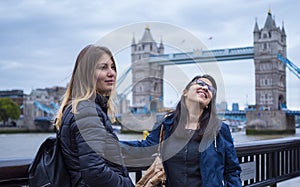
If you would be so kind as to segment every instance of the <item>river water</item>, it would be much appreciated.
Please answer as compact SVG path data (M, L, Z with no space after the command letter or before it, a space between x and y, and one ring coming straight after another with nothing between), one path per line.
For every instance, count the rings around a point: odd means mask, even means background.
M0 134L0 159L7 158L14 158L23 157L21 158L27 157L32 158L35 154L39 146L43 140L50 136L55 136L55 133L25 133L23 134ZM244 131L237 132L233 132L232 134L235 144L248 142L253 141L282 138L293 137L300 137L300 129L298 128L295 135L267 135L255 136L245 135ZM135 140L144 138L142 134L117 134L121 140Z
M50 136L55 136L55 133L25 133L23 134L0 134L0 159L23 158L33 158L39 146L43 141L45 139ZM233 132L232 134L235 144L248 142L253 141L282 138L295 137L300 137L300 129L298 128L295 135L267 135L253 136L245 135L244 131L237 132ZM143 138L143 134L117 134L121 140L134 140ZM289 187L300 186L300 177L293 179L286 182L282 182L277 186L282 187L288 186Z
M43 140L50 136L55 136L55 133L25 133L23 134L0 134L0 159L7 158L33 158ZM142 134L128 134L122 135L124 134L118 134L119 138L122 140L132 140L141 139L143 138Z

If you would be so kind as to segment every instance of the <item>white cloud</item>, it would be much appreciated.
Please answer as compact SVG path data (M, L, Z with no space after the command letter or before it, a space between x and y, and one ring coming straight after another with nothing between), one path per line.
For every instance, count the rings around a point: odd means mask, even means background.
M12 61L0 61L0 70L5 71L10 71L18 68L22 68L23 66L24 65L18 62Z

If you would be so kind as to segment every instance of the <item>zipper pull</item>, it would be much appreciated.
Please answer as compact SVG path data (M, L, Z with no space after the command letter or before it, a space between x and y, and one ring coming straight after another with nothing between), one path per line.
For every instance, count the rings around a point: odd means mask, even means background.
M215 149L217 152L217 147L216 136L214 136L214 143Z

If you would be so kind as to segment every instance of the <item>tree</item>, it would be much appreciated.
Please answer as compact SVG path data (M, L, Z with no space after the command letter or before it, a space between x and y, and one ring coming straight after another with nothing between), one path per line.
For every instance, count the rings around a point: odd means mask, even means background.
M14 102L9 98L0 98L0 122L2 119L4 126L8 120L11 119L19 119L20 115L20 107Z

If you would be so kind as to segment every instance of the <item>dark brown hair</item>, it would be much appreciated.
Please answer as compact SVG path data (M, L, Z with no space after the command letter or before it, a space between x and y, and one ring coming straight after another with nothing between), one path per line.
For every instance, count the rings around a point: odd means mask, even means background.
M217 86L216 83L215 79L211 76L206 74L202 75L199 75L194 77L186 86L183 92L184 93L190 88L194 81L200 78L205 78L209 80L212 84L212 86L216 89L216 93L212 95L212 98L207 108L205 108L201 116L198 121L200 125L200 129L197 131L201 137L204 133L204 132L212 135L212 137L216 135L219 129L220 125L220 121L217 116L216 105ZM185 98L183 93L180 100L178 103L174 112L174 123L172 127L172 129L173 133L177 128L176 133L181 133L184 128L184 126L187 121L188 115L188 111L185 102Z

